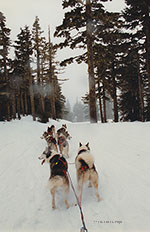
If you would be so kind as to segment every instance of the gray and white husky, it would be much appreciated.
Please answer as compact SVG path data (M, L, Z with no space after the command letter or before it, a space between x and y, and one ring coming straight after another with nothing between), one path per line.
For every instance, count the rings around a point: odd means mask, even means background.
M79 145L78 153L75 159L76 172L77 178L77 182L79 194L80 201L81 203L81 196L83 185L87 182L89 182L89 187L92 187L92 185L95 189L96 196L99 202L101 200L100 196L98 192L98 174L95 167L94 162L93 156L91 154L88 142L86 145L82 145L80 142Z

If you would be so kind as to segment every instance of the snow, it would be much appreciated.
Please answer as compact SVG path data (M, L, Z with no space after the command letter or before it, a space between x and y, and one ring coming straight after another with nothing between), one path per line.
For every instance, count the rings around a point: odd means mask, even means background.
M46 142L40 138L43 132L53 123L57 130L62 124L66 123L72 138L69 142L70 148L70 157L67 162L71 163L74 162L77 153L79 142L85 143L89 142L99 176L99 191L102 201L97 202L94 190L85 186L83 190L82 207L84 215L85 223L89 232L146 232L150 231L150 170L149 166L150 162L150 144L149 140L150 128L150 122L142 123L138 122L130 123L111 123L105 124L75 123L71 123L64 120L56 121L51 120L48 124L34 123L29 115L20 120L15 120L11 122L0 122L0 222L0 232L30 232L34 231L41 232L57 232L61 231L65 232L76 231L80 231L82 224L79 210L77 205L66 209L60 191L56 196L56 210L51 210L51 198L48 187L49 169L48 163L42 166L38 158L46 146ZM69 170L75 189L76 187L76 174L74 164L69 164ZM68 201L72 205L76 200L71 188Z

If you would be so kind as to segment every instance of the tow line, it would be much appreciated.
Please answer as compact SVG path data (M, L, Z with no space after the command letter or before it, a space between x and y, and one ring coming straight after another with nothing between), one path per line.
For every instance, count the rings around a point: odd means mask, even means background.
M83 213L82 208L77 195L74 188L70 175L68 171L67 170L67 174L69 178L70 182L72 188L77 201L78 206L81 214L81 218L83 226L82 228L81 226L80 232L88 232L88 231L85 224L84 220L84 216Z

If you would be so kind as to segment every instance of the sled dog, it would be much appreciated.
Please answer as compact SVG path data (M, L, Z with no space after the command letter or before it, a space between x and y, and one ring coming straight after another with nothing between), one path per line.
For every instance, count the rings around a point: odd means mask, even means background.
M95 189L96 196L99 202L101 200L100 196L98 192L98 174L95 167L94 162L93 156L92 156L90 152L89 143L85 144L87 145L82 145L80 142L79 145L78 153L75 159L76 172L77 178L77 182L79 194L79 199L81 203L81 195L83 186L88 180L89 182L89 187L92 187L92 185Z
M57 130L57 136L60 136L58 135L63 134L66 138L67 139L71 140L70 139L72 138L67 130L67 128L66 124L62 124L62 127L61 128Z
M55 151L58 152L57 144L56 140L53 136L48 134L49 133L45 131L41 137L43 139L45 139L50 149Z
M50 186L50 191L52 198L52 209L56 209L55 198L55 194L58 189L58 188L62 188L64 190L65 196L64 203L65 201L66 208L69 208L69 205L67 200L67 196L69 192L69 180L67 175L68 165L66 159L59 154L54 151L52 151L48 148L45 149L45 150L39 158L42 162L41 164L43 165L45 161L49 163L50 165L50 176L49 180Z
M67 158L69 158L69 144L66 137L63 133L57 133L57 140L59 148L60 154L62 154Z
M53 124L52 126L47 128L48 135L50 135L55 138L55 126Z

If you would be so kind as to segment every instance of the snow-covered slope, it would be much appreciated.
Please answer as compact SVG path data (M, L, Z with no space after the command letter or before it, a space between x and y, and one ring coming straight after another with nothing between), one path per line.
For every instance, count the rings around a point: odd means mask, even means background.
M84 214L85 222L89 232L94 232L98 231L105 232L146 232L150 231L150 152L150 144L149 140L150 130L150 123L139 123L141 122L129 123L90 124L88 123L71 123L67 122L68 130L72 136L72 140L69 141L70 147L70 154L69 163L73 162L77 153L79 142L85 143L89 142L95 160L95 164L99 174L99 191L103 201L97 202L94 190L85 186L83 190L83 194L82 205ZM48 125L55 124L57 130L64 121L57 122L53 120L47 124L42 124L37 122L33 122L29 116L20 121L16 120L11 122L0 122L0 231L26 232L37 231L37 232L80 231L82 224L80 218L80 213L77 206L66 209L60 193L56 197L56 204L57 208L54 212L51 208L51 198L48 187L49 167L47 164L41 166L38 157L46 146L46 142L40 138L41 134L46 130ZM75 168L73 164L69 164L69 172L76 189L76 181ZM75 197L71 188L69 198L69 204L75 203Z

